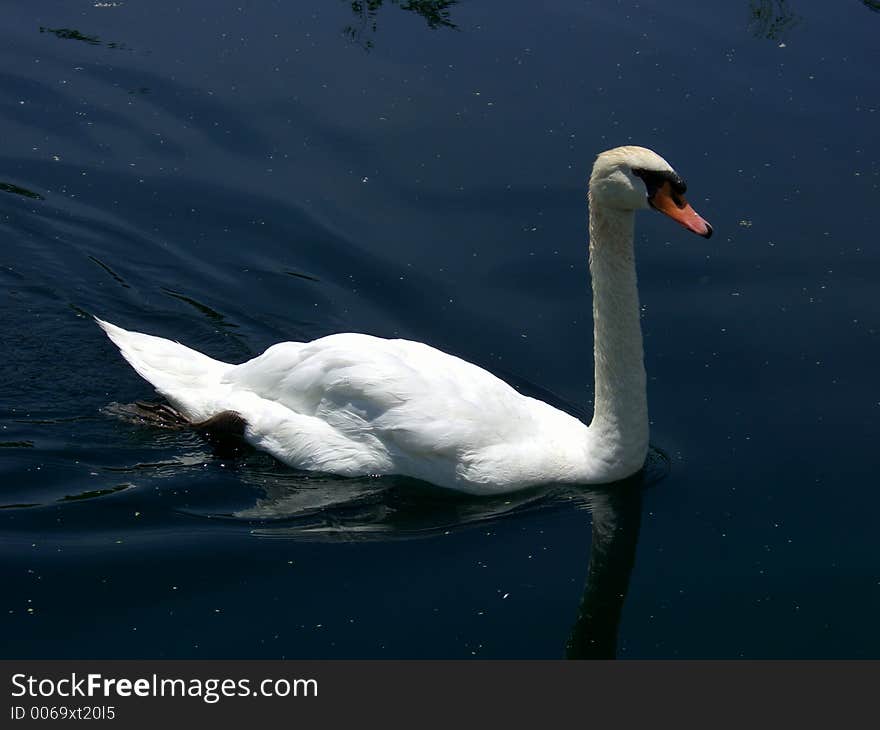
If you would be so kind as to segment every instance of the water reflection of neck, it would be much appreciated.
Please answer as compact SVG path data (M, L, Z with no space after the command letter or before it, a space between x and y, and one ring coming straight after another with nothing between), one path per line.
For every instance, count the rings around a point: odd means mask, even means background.
M572 659L613 659L616 655L619 623L635 558L641 518L642 487L633 480L633 484L621 484L607 490L597 491L592 495L592 536L588 574L579 612L566 647L566 657Z

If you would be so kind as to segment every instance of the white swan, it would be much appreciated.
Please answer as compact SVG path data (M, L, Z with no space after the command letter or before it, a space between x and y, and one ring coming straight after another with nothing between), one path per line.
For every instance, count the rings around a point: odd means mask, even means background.
M626 477L641 469L649 446L646 389L633 244L634 211L652 206L707 239L713 230L683 199L684 184L668 163L657 154L643 147L625 146L599 154L590 179L590 268L593 285L595 373L595 411L590 426L540 401L522 395L488 371L424 344L349 333L327 336L309 343L287 342L274 345L258 357L239 365L217 361L173 341L125 330L104 321L96 320L134 368L190 422L232 420L241 427L246 441L292 467L347 476L400 474L470 494L496 494L544 483L606 483Z

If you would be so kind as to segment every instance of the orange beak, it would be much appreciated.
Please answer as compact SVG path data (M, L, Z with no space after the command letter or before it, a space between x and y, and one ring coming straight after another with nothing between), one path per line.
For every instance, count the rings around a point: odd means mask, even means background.
M683 196L675 192L669 182L665 182L649 199L651 206L670 217L689 230L707 239L712 235L713 230L710 224L701 217L687 202Z

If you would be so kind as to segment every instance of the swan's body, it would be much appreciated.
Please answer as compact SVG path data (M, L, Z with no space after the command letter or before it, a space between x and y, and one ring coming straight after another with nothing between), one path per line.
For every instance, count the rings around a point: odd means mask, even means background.
M286 342L272 346L261 355L239 366L220 362L169 340L129 331L98 321L132 366L188 419L196 424L231 411L243 420L245 441L294 467L346 476L402 474L471 494L501 493L544 483L604 483L627 477L642 467L648 446L648 422L632 235L634 211L647 205L656 176L680 181L663 159L645 148L625 147L600 154L591 177L590 266L593 279L596 389L594 418L590 426L538 400L523 396L503 381L475 365L421 343L348 333L328 336L308 343ZM675 194L681 213L663 210L706 237L712 230ZM657 189L649 202L662 210Z

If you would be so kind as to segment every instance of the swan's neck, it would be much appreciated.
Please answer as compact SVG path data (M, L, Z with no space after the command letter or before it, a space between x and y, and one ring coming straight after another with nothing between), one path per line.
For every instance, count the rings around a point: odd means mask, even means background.
M647 452L648 442L648 423L646 385L633 240L634 212L600 208L590 200L590 267L593 291L595 381L595 408L590 430L593 435L594 455L600 459L609 479L623 478L642 467Z

